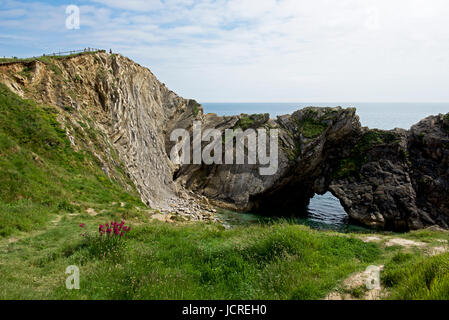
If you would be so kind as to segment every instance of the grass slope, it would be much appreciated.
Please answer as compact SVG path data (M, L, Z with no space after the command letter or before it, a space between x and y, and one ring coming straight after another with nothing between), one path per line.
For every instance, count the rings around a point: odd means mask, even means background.
M103 172L90 153L86 152L76 152L72 149L64 131L56 119L57 113L55 109L47 106L39 106L31 101L21 99L2 84L0 85L0 236L9 236L19 231L29 231L43 226L53 214L64 212L74 212L83 208L96 207L116 201L123 201L129 204L142 206L137 194L130 194L126 192L116 183L110 180Z

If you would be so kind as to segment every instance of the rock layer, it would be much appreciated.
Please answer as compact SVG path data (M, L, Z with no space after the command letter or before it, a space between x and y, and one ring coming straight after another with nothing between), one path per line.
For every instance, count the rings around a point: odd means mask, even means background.
M60 121L75 148L87 148L96 156L112 179L120 180L121 175L115 174L120 166L135 185L148 206L168 212L176 212L196 219L209 218L212 210L209 203L240 211L254 211L271 215L304 215L311 196L329 191L338 198L350 217L355 221L366 226L395 230L408 230L436 224L449 229L449 135L449 115L430 116L408 130L397 129L386 131L363 128L354 109L312 107L272 119L267 114L222 117L212 114L203 115L202 107L195 100L183 99L167 88L147 69L122 56L99 52L71 57L0 65L0 80L19 95L57 107L60 113ZM262 176L259 172L259 165L174 165L168 156L174 143L170 141L170 133L178 127L192 131L193 121L200 121L203 128L234 129L262 128L279 130L279 155L278 170L274 175ZM88 133L83 144L76 132L87 130L82 121L87 121L90 128L100 132L105 139L101 141L90 139Z

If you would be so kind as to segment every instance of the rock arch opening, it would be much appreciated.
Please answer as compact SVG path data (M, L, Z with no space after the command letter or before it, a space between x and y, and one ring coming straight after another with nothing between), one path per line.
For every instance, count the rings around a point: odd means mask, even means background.
M314 194L316 195L311 199L307 209L309 219L314 222L321 223L338 226L346 224L349 222L349 217L347 213L341 204L339 199L334 196L331 192L328 192L323 195Z
M253 206L250 211L259 214L266 216L294 217L301 218L306 218L315 223L337 226L342 226L354 222L342 204L337 195L323 185L321 190L314 190L313 182L309 184L303 183L291 182L278 189L251 197L251 202Z

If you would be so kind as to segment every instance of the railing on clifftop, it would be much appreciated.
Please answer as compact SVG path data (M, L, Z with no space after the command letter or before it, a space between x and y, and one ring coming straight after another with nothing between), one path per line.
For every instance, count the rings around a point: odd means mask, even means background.
M47 54L44 54L40 56L35 56L28 58L9 57L3 56L3 58L0 57L0 65L8 64L12 63L21 62L33 61L33 60L45 57L67 56L78 54L87 53L101 52L105 52L107 50L95 48L83 48L85 49L78 50L74 50L62 52L55 52Z

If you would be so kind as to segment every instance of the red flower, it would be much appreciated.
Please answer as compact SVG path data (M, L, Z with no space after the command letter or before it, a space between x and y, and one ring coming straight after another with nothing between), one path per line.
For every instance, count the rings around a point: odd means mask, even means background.
M131 228L130 226L125 226L125 221L123 220L119 223L115 221L111 221L110 223L100 224L98 228L100 236L102 236L106 233L109 236L118 236L122 237L128 232L132 229ZM80 227L85 227L85 223L81 223L83 224L80 224Z
M85 227L85 224L83 223L79 225L82 229L83 228Z

